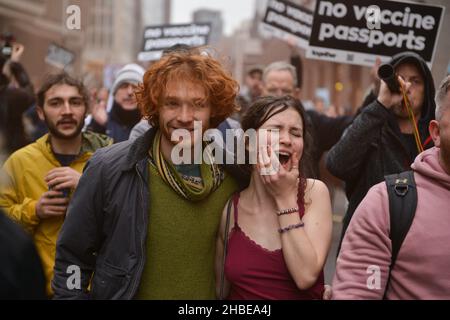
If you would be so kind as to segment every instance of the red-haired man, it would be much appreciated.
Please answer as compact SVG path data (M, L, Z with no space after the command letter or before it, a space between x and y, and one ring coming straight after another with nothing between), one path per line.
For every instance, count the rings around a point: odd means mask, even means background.
M193 151L195 142L201 143L194 133L194 122L201 121L203 131L217 126L236 110L235 100L238 90L238 83L231 78L218 61L209 55L196 50L185 52L176 52L166 55L146 72L143 84L136 92L140 107L152 126L148 132L134 141L124 142L97 152L87 166L75 194L58 242L53 287L57 298L130 299L215 299L214 263L215 241L222 210L228 198L238 187L237 182L218 165L209 163L175 165L171 154L179 142L171 139L173 133L180 129L192 136L190 147Z

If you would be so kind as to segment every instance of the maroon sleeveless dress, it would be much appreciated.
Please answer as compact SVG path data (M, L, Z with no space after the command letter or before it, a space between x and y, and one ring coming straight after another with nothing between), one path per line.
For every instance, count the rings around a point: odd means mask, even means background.
M314 299L318 300L322 299L324 288L324 276L322 270L315 284L307 290L300 290L291 276L284 259L282 249L271 251L262 247L247 236L239 226L238 221L238 208L239 194L236 194L233 199L234 205L234 226L230 234L228 242L228 251L225 263L225 275L231 286L228 300L309 300ZM304 213L303 197L299 205L300 217L303 217Z

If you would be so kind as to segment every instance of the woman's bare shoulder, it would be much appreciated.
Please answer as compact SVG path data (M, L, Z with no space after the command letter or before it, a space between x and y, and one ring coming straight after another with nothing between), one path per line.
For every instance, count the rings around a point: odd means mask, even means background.
M307 178L307 181L305 193L305 197L306 197L312 200L315 199L319 198L328 197L329 199L329 192L328 188L325 183L320 180Z

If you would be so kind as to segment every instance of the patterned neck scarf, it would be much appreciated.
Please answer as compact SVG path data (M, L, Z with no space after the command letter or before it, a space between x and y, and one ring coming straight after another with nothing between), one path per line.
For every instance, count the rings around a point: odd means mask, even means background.
M204 153L209 159L210 165L203 161L200 165L201 179L180 174L175 168L173 164L165 160L160 149L161 137L161 132L159 129L155 136L151 150L149 152L150 162L157 170L160 176L173 190L186 199L195 202L206 198L220 186L224 178L224 172L218 165L214 163L214 158L209 149L210 148L204 148Z

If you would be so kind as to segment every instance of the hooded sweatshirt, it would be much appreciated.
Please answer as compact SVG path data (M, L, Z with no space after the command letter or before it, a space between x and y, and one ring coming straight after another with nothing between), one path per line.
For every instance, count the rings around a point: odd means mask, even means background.
M428 130L428 125L431 120L435 119L435 88L434 83L431 72L426 63L419 55L413 52L406 52L395 55L392 59L390 63L395 68L402 64L410 63L416 66L423 76L425 89L424 103L423 103L421 115L420 119L418 121L418 127L422 140L422 144L424 144L429 135Z
M384 176L408 170L418 153L412 134L408 139L401 133L396 115L375 100L362 110L345 132L341 139L330 151L327 156L327 167L333 175L345 181L346 194L349 201L348 209L343 222L342 234L343 236L355 210L370 188L376 184L384 180ZM394 56L391 63L395 68L402 64L411 63L417 66L424 79L424 100L421 111L421 116L418 120L418 128L422 144L425 150L434 145L428 133L428 123L434 119L435 107L434 97L435 89L431 73L423 59L418 54L407 52Z
M50 284L53 275L53 271L57 238L65 217L61 216L41 220L36 214L36 205L42 194L49 190L44 178L49 171L61 166L51 149L48 133L33 143L13 153L4 164L4 170L8 178L8 183L0 189L0 208L4 210L9 217L24 227L32 236L43 265L47 283L47 294L52 295ZM80 153L70 165L71 168L81 173L86 163L94 153L96 149L110 145L112 141L109 137L87 132L82 134L83 139Z
M439 148L435 147L419 154L412 166L417 187L418 201L414 219L401 247L388 285L387 284L391 254L389 201L385 182L379 183L372 188L356 210L343 241L340 254L337 261L336 272L333 282L333 299L382 299L387 285L386 299L450 299L450 211L449 207L450 191L450 175L445 172L439 162Z

